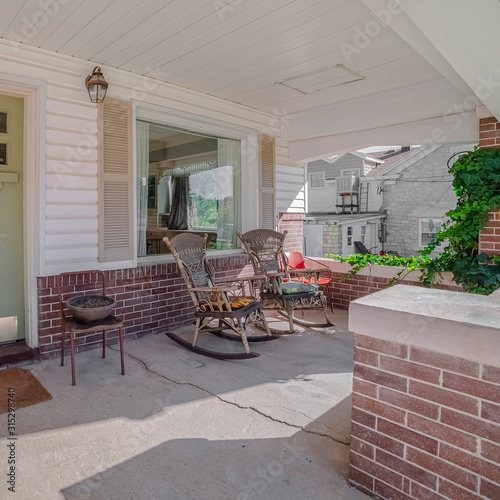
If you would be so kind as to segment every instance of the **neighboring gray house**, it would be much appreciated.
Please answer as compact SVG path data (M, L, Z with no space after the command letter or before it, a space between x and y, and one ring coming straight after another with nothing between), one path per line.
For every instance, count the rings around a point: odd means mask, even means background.
M347 255L360 252L355 242L359 241L372 253L383 251L395 252L404 257L415 255L427 245L445 220L445 213L455 206L456 200L447 166L449 158L456 153L473 150L473 145L454 144L426 145L411 149L406 146L396 150L373 153L368 157L359 152L349 153L327 160L318 160L307 165L307 214L304 224L305 252L311 256L322 256L329 253ZM339 213L337 191L335 185L339 177L354 169L364 173L360 180L360 202L356 213ZM322 183L322 171L325 175Z
M308 213L329 213L337 212L336 206L339 202L336 195L336 178L353 175L357 178L363 177L375 167L384 162L370 157L358 152L351 152L329 158L322 159L307 163L307 173Z
M373 178L365 176L376 167L384 164L386 160L364 154L357 151L307 163L307 181L306 198L307 214L304 224L304 251L310 256L322 256L331 253L347 255L357 253L355 242L359 241L374 253L382 249L379 236L384 215L380 210L382 197L378 190L378 182ZM337 185L348 176L356 177L355 184L356 196L341 198ZM346 207L341 207L342 203L347 203ZM351 207L351 203L357 206Z
M415 256L427 245L446 219L445 214L456 206L456 197L452 185L452 177L448 172L448 159L460 151L472 151L473 145L467 144L445 144L443 145L425 145L413 150L402 158L388 166L383 164L368 173L368 177L376 179L383 197L382 210L386 213L383 249L396 252L403 257ZM458 155L450 161L450 165L458 159Z

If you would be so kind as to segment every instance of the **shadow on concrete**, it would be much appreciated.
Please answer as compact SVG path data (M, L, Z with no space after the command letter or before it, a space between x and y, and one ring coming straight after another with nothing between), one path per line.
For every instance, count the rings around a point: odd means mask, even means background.
M347 485L346 481L348 462L348 447L327 437L317 435L310 429L318 426L316 421L310 426L284 438L223 440L193 439L174 439L163 443L105 470L100 471L85 479L61 491L67 500L147 499L152 500L222 500L226 499L245 500L257 499L274 500L359 500L369 498ZM338 408L333 408L318 419L327 425L336 423Z

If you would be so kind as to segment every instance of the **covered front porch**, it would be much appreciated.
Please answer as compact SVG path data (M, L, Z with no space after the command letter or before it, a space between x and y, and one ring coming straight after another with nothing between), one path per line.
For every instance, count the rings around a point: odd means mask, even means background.
M57 359L28 366L54 399L17 411L18 457L22 460L17 481L16 498L71 499L141 498L156 499L232 498L237 499L315 499L360 500L368 497L347 484L349 453L353 347L353 336L347 329L347 312L335 310L335 327L319 330L299 328L299 333L270 343L255 345L259 358L237 362L223 362L193 354L174 344L164 334L152 335L126 343L126 377L120 376L118 347L112 346L105 361L100 358L100 352L94 350L77 355L77 387L70 386L70 366L61 367Z

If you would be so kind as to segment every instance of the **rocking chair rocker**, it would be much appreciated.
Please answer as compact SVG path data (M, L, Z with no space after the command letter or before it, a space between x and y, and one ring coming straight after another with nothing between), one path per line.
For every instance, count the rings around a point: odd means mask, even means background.
M246 249L252 263L255 274L251 283L251 292L256 285L260 290L260 299L265 310L278 310L280 314L288 318L289 324L289 331L281 331L271 330L275 333L288 334L295 333L294 323L307 327L318 328L332 326L327 314L327 301L317 284L305 283L292 280L288 266L288 259L283 249L287 230L282 233L266 229L255 229L244 234L236 233ZM322 310L325 318L325 323L315 323L299 319L293 316L295 311L315 310Z
M166 237L163 239L174 257L182 275L195 308L195 331L192 343L188 342L172 332L165 333L169 338L192 352L218 359L246 359L260 356L259 354L251 352L248 342L259 342L278 339L279 335L273 335L268 326L262 310L262 305L255 297L234 295L239 291L244 290L243 279L234 280L231 284L216 284L214 278L214 271L206 256L207 233L203 237L190 233L183 233L170 239ZM197 346L199 333L207 332L229 340L242 341L244 349L244 353L226 353L209 350ZM265 335L251 336L246 336L246 329L251 323L265 331ZM224 330L230 330L234 333L224 333Z

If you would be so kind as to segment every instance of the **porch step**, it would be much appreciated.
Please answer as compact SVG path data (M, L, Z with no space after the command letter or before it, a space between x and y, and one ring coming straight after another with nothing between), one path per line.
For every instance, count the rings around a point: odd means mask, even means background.
M16 365L28 361L37 359L39 357L39 353L38 349L33 349L27 346L24 341L18 341L8 344L0 345L0 366L7 365Z

